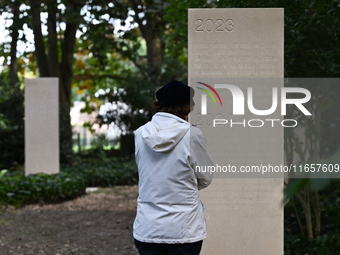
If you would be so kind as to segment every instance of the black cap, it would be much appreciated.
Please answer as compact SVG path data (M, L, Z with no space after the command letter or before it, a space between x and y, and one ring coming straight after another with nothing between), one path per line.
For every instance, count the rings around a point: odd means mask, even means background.
M161 88L156 92L156 97L158 101L164 104L181 104L187 102L189 102L193 97L195 92L194 89L187 85L183 83L176 80L173 80Z

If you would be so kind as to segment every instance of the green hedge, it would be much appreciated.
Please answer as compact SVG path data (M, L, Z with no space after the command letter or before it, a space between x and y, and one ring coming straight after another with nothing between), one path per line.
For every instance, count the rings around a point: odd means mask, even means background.
M71 199L84 194L86 186L86 181L80 176L71 176L67 173L63 173L50 175L40 173L42 174L29 175L28 177L23 176L19 176L4 178L0 179L0 203L3 205L12 205L17 207L32 203L55 203Z
M121 163L96 160L92 162L84 162L72 167L63 167L60 173L49 175L40 173L25 177L22 173L15 175L8 173L0 177L0 206L6 206L11 205L16 207L20 207L27 204L38 203L56 203L72 199L85 194L86 187L108 187L118 185L125 185L136 184L138 181L137 167L133 161Z
M326 234L320 235L313 239L303 238L297 235L291 235L285 236L285 255L330 255L339 254L340 244L340 234L337 232L329 232Z
M138 183L138 173L136 165L134 161L123 162L119 162L105 161L105 159L101 162L89 159L86 163L79 165L75 167L70 167L64 170L74 175L78 175L81 174L86 181L87 187L108 187L118 185L130 185Z

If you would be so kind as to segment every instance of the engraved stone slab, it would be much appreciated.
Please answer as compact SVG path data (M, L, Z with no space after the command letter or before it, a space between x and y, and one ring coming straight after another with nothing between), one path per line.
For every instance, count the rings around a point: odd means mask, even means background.
M269 109L272 103L273 88L277 88L278 98L280 98L280 90L283 85L283 50L284 22L283 9L234 9L189 9L188 29L189 51L189 85L195 89L195 107L190 116L190 122L198 126L207 138L207 147L214 163L222 167L235 167L238 171L241 166L258 166L262 164L283 165L283 133L282 118L279 107L272 113L266 116L253 115L247 107L248 88L252 86L254 109ZM223 173L215 175L213 182L206 190L200 191L200 198L205 203L208 237L203 243L202 254L264 255L283 254L283 178L257 178L241 177L235 178ZM230 91L218 84L233 84L241 90L245 98L244 104L245 110L244 114L235 114L233 102ZM215 119L228 120L228 125L213 126ZM203 87L202 83L209 85L217 91L216 95L207 87ZM257 125L262 121L267 125L260 127L251 127ZM221 98L221 106L217 100L217 93ZM238 124L230 125L230 120ZM276 119L271 122L265 119ZM216 102L212 101L215 96Z
M50 174L59 173L59 97L58 78L38 78L36 79L25 79L25 175L37 173L45 173Z

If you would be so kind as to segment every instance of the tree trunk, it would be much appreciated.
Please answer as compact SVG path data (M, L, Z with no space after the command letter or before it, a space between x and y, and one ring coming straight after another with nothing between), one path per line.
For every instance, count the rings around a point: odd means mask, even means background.
M312 202L313 209L315 216L315 230L316 234L319 234L321 230L321 210L320 206L319 195L317 191L313 192L311 192L311 196L313 197Z
M71 87L73 75L73 58L75 45L76 41L76 37L75 37L77 29L79 25L80 17L80 7L75 5L67 5L65 16L69 18L66 19L66 29L64 33L64 39L62 45L62 58L60 66L60 102L64 104L69 107L71 107Z
M163 61L164 49L164 42L159 38L150 36L149 38L145 38L146 40L147 46L147 50L148 72L151 79L156 85L157 86L162 85L160 84L159 84L161 77L161 70Z
M51 0L47 1L48 21L47 20L48 32L48 40L47 44L48 52L48 56L45 51L45 47L41 30L40 9L41 1L30 0L32 21L32 26L34 34L35 50L39 69L40 77L59 77L59 106L60 140L60 161L67 164L72 162L73 152L72 131L70 121L71 95L71 88L73 71L73 56L76 39L75 35L80 21L80 10L82 5L76 2L65 2L66 7L65 14L66 29L64 33L64 38L62 44L62 55L60 64L59 65L58 42L58 36L56 30L57 0Z
M305 210L305 214L307 230L308 238L312 239L313 237L313 230L312 221L310 205L310 192L308 187L307 186L305 193L306 191L305 198L306 207Z
M313 238L313 231L311 214L310 205L309 193L309 189L310 188L306 187L303 192L303 195L302 192L298 193L295 195L297 199L298 199L303 209L305 216L307 230L307 234L308 238Z
M71 94L71 87L73 75L73 59L74 49L76 41L76 32L79 25L80 19L80 12L81 6L74 4L67 4L65 16L67 17L66 22L66 29L64 33L64 39L62 43L62 58L60 66L59 92L60 108L60 143L61 155L60 153L62 163L71 163L72 161L73 150L72 149L73 145L72 136L72 130L70 122Z
M40 10L40 1L38 0L30 0L31 14L31 23L34 35L35 50L37 62L39 70L40 77L48 77L49 75L47 58L45 50L45 46L43 41L43 37L41 29Z
M298 211L295 204L295 199L293 202L293 205L295 212L298 222L299 226L302 236L304 236L304 232L303 227L301 222L300 217L298 213Z
M47 4L48 16L47 24L48 28L48 44L47 42L48 50L48 65L49 75L52 77L59 77L59 68L58 39L56 28L56 24L57 20L56 18L57 12L57 1L55 0L49 0Z
M19 80L18 79L17 71L18 73L18 68L17 55L16 57L17 51L17 44L19 33L18 31L20 27L20 21L19 14L20 16L19 5L14 3L12 5L13 23L11 26L11 39L12 39L11 43L11 47L10 54L11 60L9 74L10 79L10 83L13 87Z
M147 46L147 62L149 79L155 84L155 88L161 85L160 83L161 75L161 71L163 60L165 44L161 39L161 35L165 29L165 24L163 21L162 10L155 7L158 3L156 1L146 2L133 0L132 3L132 7L135 13L135 20L138 24L140 30L144 39L145 39ZM146 13L139 8L140 5L144 5L145 9L150 11ZM144 15L144 18L139 18L142 11Z

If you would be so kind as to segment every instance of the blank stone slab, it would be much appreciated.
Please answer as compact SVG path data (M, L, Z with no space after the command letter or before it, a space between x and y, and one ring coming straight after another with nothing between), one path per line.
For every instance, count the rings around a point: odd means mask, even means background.
M191 123L197 125L203 132L207 140L207 148L215 164L224 165L231 164L238 167L242 165L258 165L262 163L269 163L277 165L283 164L283 128L244 128L240 127L212 129L211 124L211 117L224 115L224 119L228 117L231 99L225 100L228 95L219 89L223 102L223 108L217 108L208 95L207 102L209 116L202 116L200 91L196 89L197 81L218 84L221 80L229 78L241 79L266 78L283 78L284 13L282 9L243 9L233 8L231 9L189 9L188 29L189 69L189 85L195 89L195 107L189 118ZM216 254L249 255L278 255L283 254L283 178L226 178L226 176L215 176L211 185L206 189L200 191L200 198L204 203L210 219L206 216L208 237L203 241L202 255ZM266 93L268 87L254 86L256 97L253 102L259 102L258 108L267 107L267 101L272 102ZM235 120L239 121L250 116L248 112L243 116L230 116ZM275 118L282 119L281 114L277 111L273 114ZM241 87L244 95L247 88ZM278 88L284 84L273 84Z
M39 78L35 79L25 79L25 175L40 173L54 174L59 172L59 97L58 78Z

